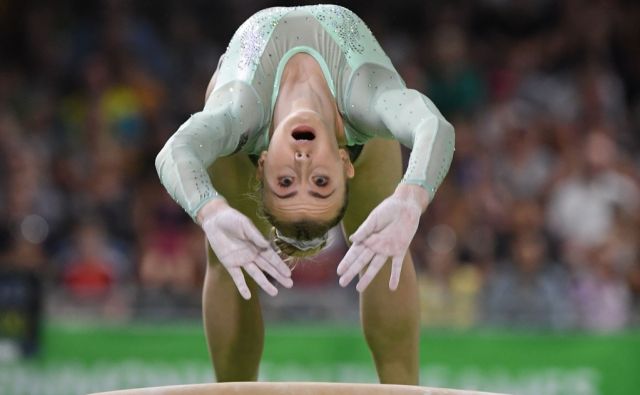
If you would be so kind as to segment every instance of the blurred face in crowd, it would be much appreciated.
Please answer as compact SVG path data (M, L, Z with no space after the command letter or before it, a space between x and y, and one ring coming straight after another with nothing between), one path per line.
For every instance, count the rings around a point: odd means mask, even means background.
M608 169L612 164L617 154L615 144L610 137L603 133L598 131L596 131L589 134L585 143L585 156L587 167L590 172L595 173Z
M541 268L545 261L546 255L546 243L543 237L539 235L523 235L518 237L517 238L512 247L512 253L515 262L523 273L535 273Z

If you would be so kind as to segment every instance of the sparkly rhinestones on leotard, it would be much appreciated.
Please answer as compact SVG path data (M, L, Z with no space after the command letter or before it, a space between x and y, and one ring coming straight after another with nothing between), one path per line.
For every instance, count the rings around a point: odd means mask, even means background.
M306 53L314 57L320 66L344 120L346 137L348 145L363 144L374 137L393 138L412 149L407 170L402 181L423 186L432 197L448 171L454 148L454 130L429 99L417 91L408 89L373 35L360 18L346 8L333 5L275 7L258 12L239 27L229 44L217 71L216 84L203 109L187 120L169 140L156 159L156 166L163 184L174 199L193 217L207 201L219 196L212 186L207 169L219 157L229 155L239 150L255 155L267 148L273 106L277 98L281 72L288 60L297 53Z

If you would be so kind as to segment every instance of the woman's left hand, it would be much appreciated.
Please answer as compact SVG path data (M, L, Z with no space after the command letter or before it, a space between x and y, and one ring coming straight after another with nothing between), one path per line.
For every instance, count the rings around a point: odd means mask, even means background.
M355 288L360 292L363 292L390 257L392 266L389 287L392 291L397 289L403 261L412 239L416 232L418 227L420 216L427 206L429 201L428 192L419 186L408 184L400 184L393 195L381 202L370 214L353 235L348 239L353 243L338 266L337 272L340 277L339 283L343 287L350 283L352 279L368 265L367 269Z

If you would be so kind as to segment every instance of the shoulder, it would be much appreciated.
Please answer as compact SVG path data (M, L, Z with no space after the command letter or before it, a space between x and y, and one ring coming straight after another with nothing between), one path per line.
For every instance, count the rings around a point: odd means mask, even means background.
M384 92L394 89L401 89L405 86L403 80L394 68L376 63L365 63L355 69L346 84L344 93L342 97L343 102L341 106L348 122L357 130L367 131L365 133L372 136L377 135L389 137L387 129L381 121L379 114L375 110L375 103L378 97Z
M240 80L235 80L221 85L217 85L208 98L205 105L205 112L212 113L223 120L226 132L237 136L238 144L234 149L234 153L240 150L249 150L257 143L259 138L258 134L265 127L268 117L268 111L267 104L259 96L252 85Z

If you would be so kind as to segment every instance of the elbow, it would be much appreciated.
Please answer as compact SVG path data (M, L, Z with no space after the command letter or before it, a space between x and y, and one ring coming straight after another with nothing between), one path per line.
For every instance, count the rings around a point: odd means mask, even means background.
M455 150L455 129L452 124L442 117L440 119L438 131L441 133L443 138L448 145L452 152Z
M455 129L452 124L445 119L441 117L440 126L440 130L442 130L445 135L450 136L453 138L455 137Z
M178 133L176 133L168 139L163 147L155 157L155 167L158 174L162 181L163 181L167 171L169 171L179 163L184 161L187 158L194 157L194 154L190 147L186 138Z
M161 179L162 177L163 169L168 157L169 157L169 153L171 141L171 138L163 147L156 156L155 159L155 167L157 172L160 177Z
M185 151L190 152L189 141L191 138L189 131L194 127L193 120L199 113L193 115L179 127L177 131L167 140L165 144L156 156L155 161L155 167L161 179L168 166L177 160L178 161L185 155Z

